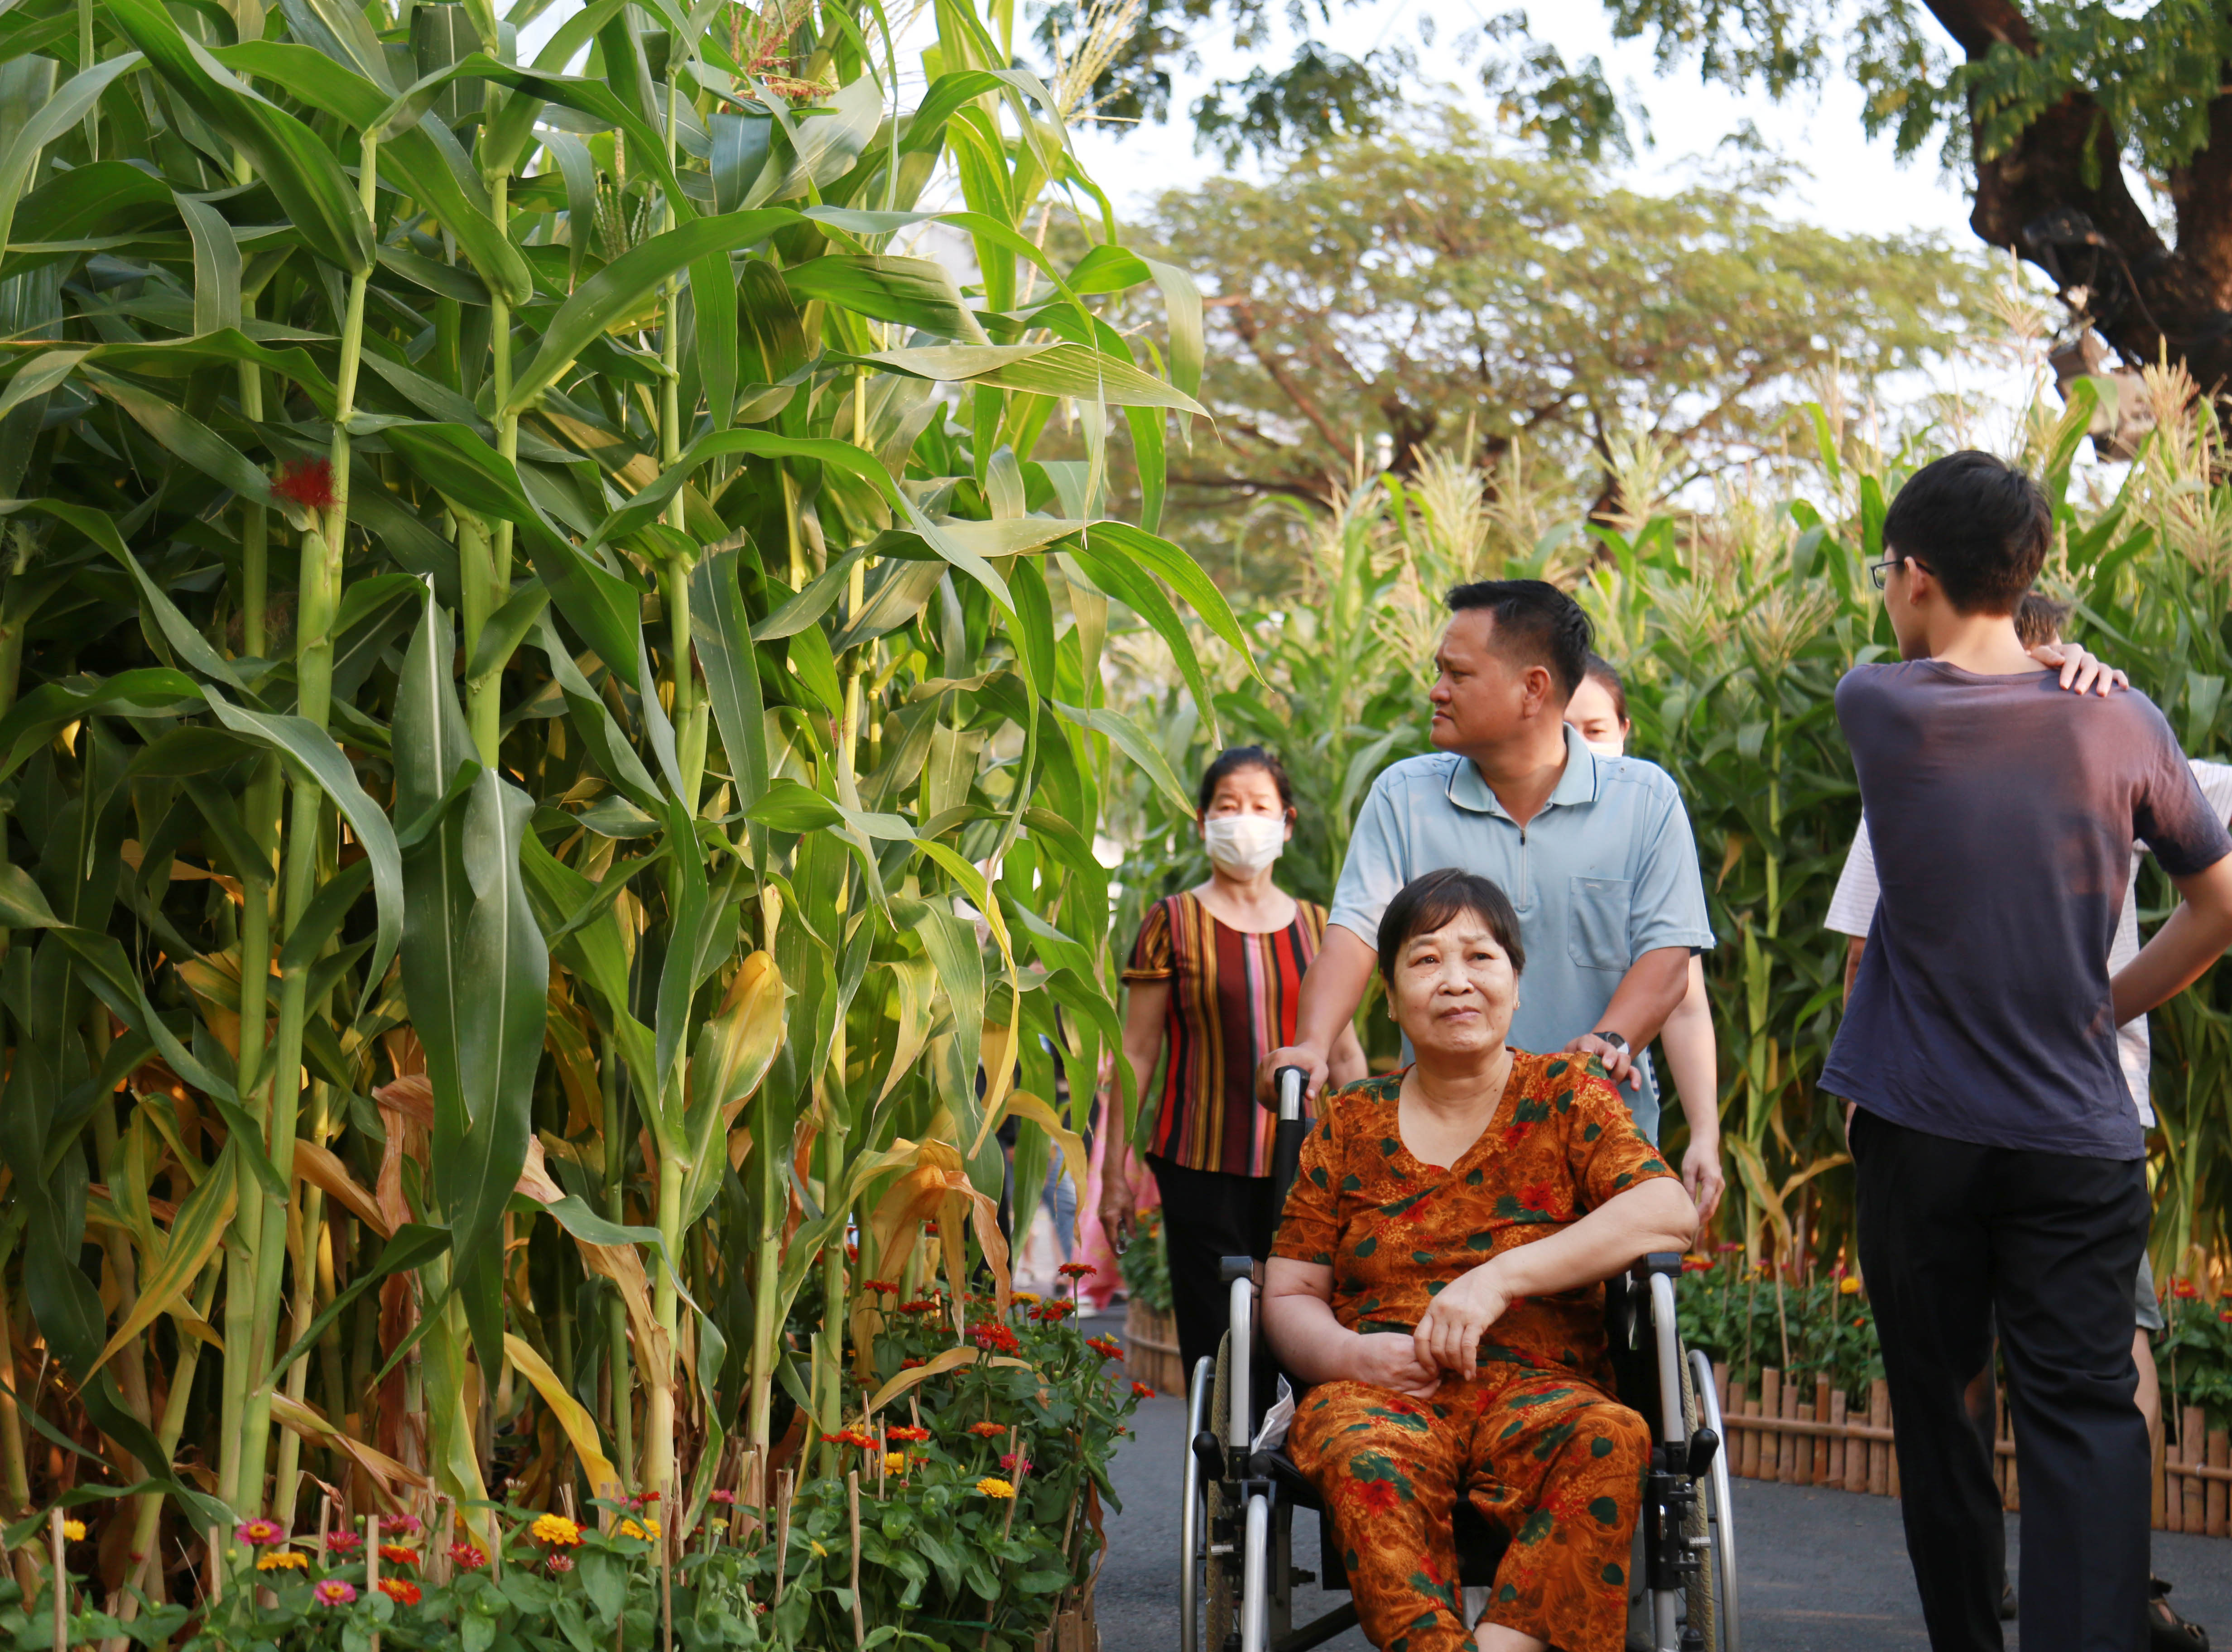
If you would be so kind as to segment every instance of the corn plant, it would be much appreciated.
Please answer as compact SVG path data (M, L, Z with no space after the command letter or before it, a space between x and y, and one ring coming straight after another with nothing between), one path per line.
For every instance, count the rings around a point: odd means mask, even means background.
M1137 257L1070 150L1062 104L971 10L592 0L528 63L516 46L541 0L164 7L146 0L27 0L0 18L0 913L7 1092L0 1098L0 1490L12 1520L49 1502L128 1498L105 1581L162 1593L178 1542L267 1507L286 1526L317 1480L361 1510L440 1496L486 1537L493 1476L548 1498L658 1493L687 1510L793 1430L835 1432L873 1357L864 1273L1006 1291L996 1126L1019 1118L1024 1174L1084 1123L1054 1111L1056 1064L1089 1076L1114 1043L1107 876L1091 850L1110 786L1135 763L1174 790L1156 746L1100 690L1111 613L1136 615L1204 685L1182 603L1231 649L1245 644L1217 590L1155 527L1167 418L1197 412L1201 306L1184 273ZM1129 440L1148 503L1144 524L1106 517L1111 440ZM1161 348L1117 334L1100 311L1133 287L1161 295ZM1082 208L1083 256L1058 267L1042 249L1052 207Z

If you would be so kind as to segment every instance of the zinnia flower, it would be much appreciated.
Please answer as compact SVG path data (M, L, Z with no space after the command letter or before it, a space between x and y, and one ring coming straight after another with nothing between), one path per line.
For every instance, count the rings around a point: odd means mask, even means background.
M479 1546L470 1541L462 1540L451 1544L448 1552L452 1563L462 1570L470 1571L480 1570L488 1565L488 1556Z
M414 1515L406 1513L383 1516L380 1520L380 1529L383 1533L391 1535L416 1536L422 1531L422 1522Z
M976 1489L979 1493L991 1498L1003 1500L1014 1499L1015 1493L1015 1486L1005 1479L996 1477L985 1477L976 1481Z
M401 1606L416 1606L423 1597L423 1591L418 1584L407 1578L394 1578L382 1577L378 1585L381 1592Z
M236 1532L238 1542L251 1546L271 1546L284 1542L286 1533L276 1522L267 1518L257 1517L240 1523Z
M1032 1467L1029 1461L1019 1453L1008 1453L1000 1458L1001 1467L1018 1481L1027 1476Z
M1074 1279L1080 1279L1093 1276L1100 1271L1092 1264L1074 1261L1061 1265L1057 1271L1061 1276Z
M1839 1293L1846 1295L1857 1294L1861 1288L1861 1281L1858 1277L1847 1275L1841 1279L1839 1286Z
M574 1569L575 1562L569 1554L554 1552L548 1558L547 1564L548 1571L556 1574L564 1574Z
M870 1279L863 1282L862 1287L863 1292L891 1295L894 1297L899 1294L901 1287L898 1282Z
M860 1429L848 1428L826 1437L833 1443L860 1448L872 1448L877 1444L873 1436Z
M1123 1347L1113 1338L1103 1336L1087 1338L1085 1344L1105 1359L1121 1361L1125 1358Z
M82 1522L75 1519L65 1518L62 1523L64 1538L67 1541L75 1542L83 1541L87 1535L87 1528Z
M314 1597L321 1605L337 1606L353 1603L357 1597L357 1591L350 1583L338 1579L328 1579L318 1583L314 1589Z
M985 1352L1009 1355L1016 1354L1020 1346L1017 1338L1009 1326L994 1321L984 1321L970 1329L967 1338Z
M919 1357L908 1357L901 1360L900 1370L918 1369L926 1365L928 1362L925 1358Z
M942 1312L942 1306L938 1301L928 1299L917 1299L900 1305L898 1311L903 1313L919 1315L936 1315Z
M927 1441L931 1436L929 1428L899 1424L886 1429L886 1441L904 1443L918 1443Z
M988 1439L1003 1436L1008 1431L1007 1426L989 1421L982 1421L969 1426L968 1433Z
M259 1571L270 1571L308 1568L308 1557L300 1552L289 1550L275 1550L258 1556L256 1562L256 1569Z
M1024 1291L1011 1292L1011 1301L1028 1305L1038 1304L1042 1299L1038 1293Z
M1059 1299L1031 1309L1028 1316L1034 1322L1047 1323L1056 1323L1067 1318L1075 1312L1075 1302L1067 1299Z
M353 1554L362 1546L362 1538L359 1533L345 1527L337 1527L328 1532L323 1540L325 1552L333 1554Z
M624 1519L620 1522L617 1529L620 1535L646 1540L657 1538L659 1533L659 1524L657 1519L647 1517L640 1526L633 1519Z
M538 1516L531 1524L530 1533L535 1539L555 1546L574 1546L581 1541L581 1528L577 1523L561 1515L546 1513Z
M1131 1390L1133 1396L1138 1399L1153 1398L1157 1391L1152 1385L1142 1382L1133 1381L1131 1385Z
M885 1453L883 1462L886 1472L890 1474L903 1474L907 1469L909 1463L908 1454L903 1451Z
M407 1546L396 1544L380 1544L379 1552L383 1561L392 1565L414 1566L418 1564L419 1557L416 1551Z
M731 1506L736 1500L736 1494L733 1491L726 1488L716 1488L710 1494L711 1500L715 1503Z

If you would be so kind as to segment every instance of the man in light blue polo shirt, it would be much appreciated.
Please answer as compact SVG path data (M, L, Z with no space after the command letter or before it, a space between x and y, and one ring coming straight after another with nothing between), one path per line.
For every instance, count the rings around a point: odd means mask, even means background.
M1295 1046L1271 1053L1263 1071L1298 1065L1311 1072L1313 1092L1326 1079L1326 1049L1355 1013L1372 977L1379 915L1410 879L1447 865L1493 878L1518 910L1528 962L1509 1039L1516 1048L1594 1053L1624 1088L1640 1129L1656 1140L1659 1108L1656 1083L1641 1053L1685 993L1690 955L1714 943L1690 826L1672 778L1643 760L1598 758L1562 721L1566 703L1581 680L1592 638L1589 620L1572 598L1542 580L1496 580L1461 586L1448 593L1451 618L1437 649L1431 738L1437 752L1398 761L1375 781L1352 838L1323 943L1301 985ZM1684 1098L1691 1134L1686 1184L1718 1157L1715 1098Z

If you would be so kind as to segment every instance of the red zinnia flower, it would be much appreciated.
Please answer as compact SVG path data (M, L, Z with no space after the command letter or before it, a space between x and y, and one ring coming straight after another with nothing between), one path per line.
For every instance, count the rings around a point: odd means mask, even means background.
M488 1565L488 1558L485 1552L475 1544L468 1541L458 1541L451 1545L449 1550L450 1558L456 1565L464 1571L477 1571Z
M335 503L333 468L329 461L321 458L286 461L270 484L273 495L308 510L321 511L331 509Z
M1154 1397L1157 1390L1151 1385L1144 1383L1134 1381L1131 1385L1132 1395L1136 1398L1140 1399Z
M993 1438L1003 1435L1008 1432L1006 1426L988 1420L971 1424L967 1432L985 1438Z
M711 1500L715 1503L726 1506L733 1505L736 1500L736 1494L733 1491L724 1488L717 1488L710 1493Z
M547 1561L548 1569L555 1573L570 1572L574 1567L574 1561L569 1554L560 1552L552 1552Z
M1031 1467L1029 1461L1019 1453L1009 1453L1002 1455L1000 1460L1001 1467L1014 1478L1019 1480L1029 1473Z
M931 1431L925 1428L902 1425L889 1428L886 1431L886 1441L902 1444L921 1443L931 1440Z
M378 1585L380 1590L400 1605L412 1606L419 1603L422 1598L422 1590L417 1583L403 1578L382 1578Z
M902 1313L923 1315L935 1315L942 1312L942 1305L933 1299L918 1299L900 1305L899 1310Z
M409 1536L416 1536L422 1529L422 1523L415 1515L402 1513L380 1517L380 1529L384 1534Z
M379 1552L383 1561L392 1565L416 1565L419 1558L414 1550L400 1545L383 1544L379 1546Z
M909 1357L903 1359L900 1365L900 1370L917 1369L925 1366L929 1362L925 1358L920 1357Z
M360 1534L346 1528L335 1528L327 1533L324 1539L324 1547L327 1552L336 1554L354 1554L362 1546L362 1539Z
M2183 1299L2193 1299L2198 1296L2198 1292L2191 1283L2184 1279L2180 1278L2172 1279L2171 1286L2172 1295Z
M900 1286L897 1282L871 1279L863 1282L862 1288L863 1292L895 1296L899 1295Z
M866 1449L873 1448L876 1443L873 1436L861 1430L848 1428L826 1437L833 1443Z
M1075 1279L1080 1279L1095 1275L1099 1270L1093 1265L1079 1262L1068 1262L1061 1265L1057 1271L1061 1276Z
M1020 1344L1013 1331L1004 1325L987 1320L970 1328L967 1338L985 1351L1009 1355L1017 1353Z
M1087 1338L1086 1345L1106 1359L1122 1361L1125 1356L1121 1345L1112 1338L1103 1337Z

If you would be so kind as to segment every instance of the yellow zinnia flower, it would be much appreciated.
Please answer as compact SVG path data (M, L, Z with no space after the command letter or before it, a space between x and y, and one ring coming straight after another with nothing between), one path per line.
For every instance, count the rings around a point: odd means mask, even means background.
M900 1474L906 1471L908 1465L908 1455L903 1452L889 1452L885 1454L884 1466L887 1474Z
M1037 1305L1041 1299L1039 1294L1028 1292L1017 1291L1011 1292L1011 1301L1027 1305Z
M1861 1283L1858 1276L1847 1275L1840 1280L1839 1288L1841 1294L1849 1295L1857 1294L1861 1288Z
M269 1571L307 1568L308 1557L298 1551L279 1550L259 1555L255 1565L258 1571Z
M66 1518L62 1522L62 1532L67 1541L75 1542L85 1540L87 1534L87 1528L81 1521Z
M996 1477L987 1477L977 1480L976 1489L979 1493L996 1499L1013 1499L1016 1493L1013 1484L1005 1479Z
M577 1523L561 1515L546 1513L537 1517L531 1524L530 1533L536 1540L556 1546L572 1546L581 1542L581 1529Z

